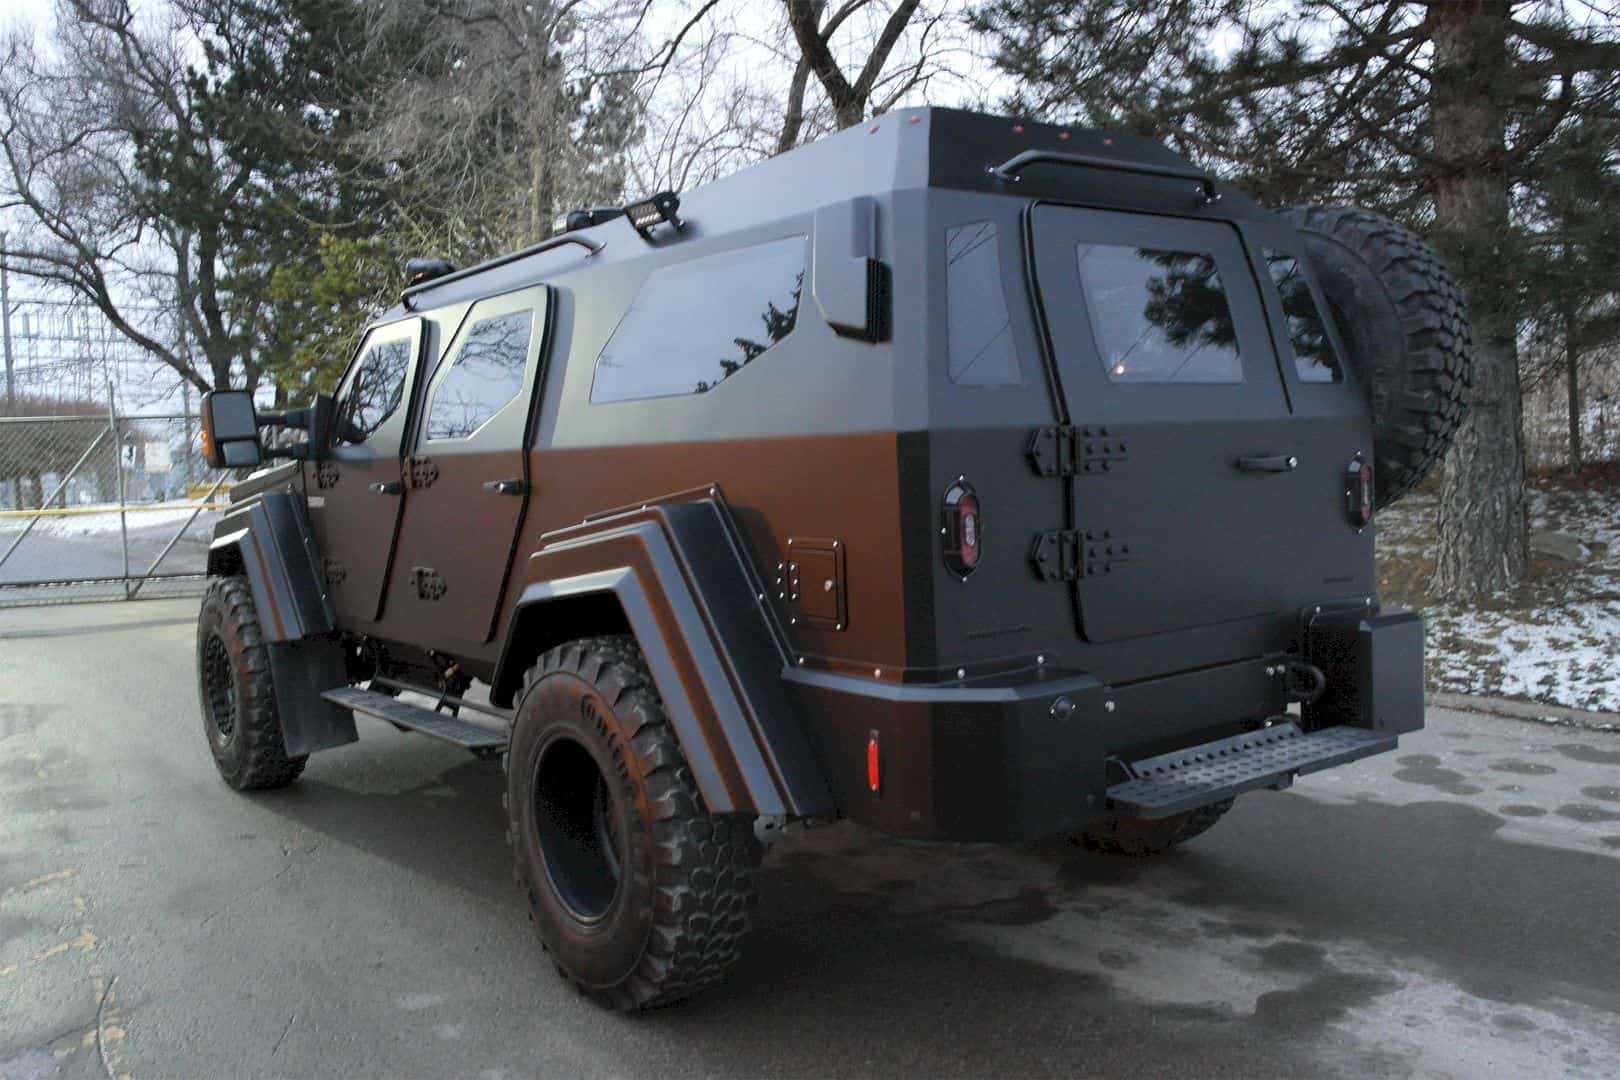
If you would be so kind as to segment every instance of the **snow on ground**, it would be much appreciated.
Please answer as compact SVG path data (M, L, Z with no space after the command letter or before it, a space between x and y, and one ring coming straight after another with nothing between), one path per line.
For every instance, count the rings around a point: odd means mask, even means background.
M115 506L101 512L83 513L39 518L29 536L55 536L62 537L119 534L121 528L119 511ZM177 528L191 516L197 504L182 501L132 506L127 516L128 529L144 529L165 525ZM0 518L0 536L12 535L26 528L30 518L18 516ZM216 511L204 510L198 517L198 522L211 521Z
M1423 591L1435 557L1434 525L1438 498L1416 492L1379 515L1380 588L1385 600L1422 610L1427 624L1427 677L1432 690L1504 696L1578 708L1620 712L1620 492L1610 483L1575 483L1565 478L1533 479L1528 495L1531 534L1558 530L1578 536L1588 551L1586 562L1575 564L1533 555L1530 575L1521 587L1467 604L1428 599Z

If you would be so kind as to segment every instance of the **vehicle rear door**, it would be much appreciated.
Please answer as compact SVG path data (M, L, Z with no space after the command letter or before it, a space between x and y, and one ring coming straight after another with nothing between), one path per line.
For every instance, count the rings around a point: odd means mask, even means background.
M379 617L404 493L401 471L401 450L408 424L409 403L424 344L423 319L410 318L370 330L336 395L336 423L333 443L318 462L307 463L306 485L310 522L323 558L323 568L333 606L341 624L351 627L370 623Z
M1322 593L1321 578L1331 575L1337 545L1318 543L1326 533L1347 533L1342 510L1343 456L1313 442L1310 426L1294 418L1254 269L1237 228L1227 222L1112 212L1039 204L1030 211L1029 226L1040 303L1052 348L1076 458L1069 473L1073 559L1081 629L1089 641L1108 641L1290 610Z
M408 492L383 634L442 648L483 644L491 640L519 530L531 496L527 454L534 390L539 383L549 307L547 289L535 287L482 300L471 306L427 384L413 435L413 452L404 465Z

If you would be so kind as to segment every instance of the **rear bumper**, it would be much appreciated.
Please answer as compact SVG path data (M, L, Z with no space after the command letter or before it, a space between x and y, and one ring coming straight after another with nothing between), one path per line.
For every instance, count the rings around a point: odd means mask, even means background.
M1128 784L1155 759L1184 755L1286 712L1283 680L1274 673L1276 658L1260 658L1113 687L1085 674L983 684L918 685L886 683L795 667L785 677L801 698L842 814L858 822L895 835L938 840L1013 841L1075 831L1109 811L1161 817L1262 786L1286 786L1293 776L1394 748L1397 734L1422 727L1422 627L1416 615L1362 616L1351 619L1320 617L1306 630L1303 654L1328 674L1327 692L1290 727L1304 741L1268 763L1252 757L1224 783L1201 784L1180 793L1166 810ZM877 741L878 783L875 790L868 781L868 746Z

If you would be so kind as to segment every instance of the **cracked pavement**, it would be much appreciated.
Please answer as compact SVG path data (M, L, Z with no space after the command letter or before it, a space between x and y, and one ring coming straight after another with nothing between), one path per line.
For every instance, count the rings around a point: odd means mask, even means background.
M203 738L193 682L193 600L146 603L0 611L0 1077L521 1076L1137 1075L1142 1076L1620 1076L1620 735L1440 710L1396 752L1302 780L1292 792L1250 794L1208 835L1157 861L1092 856L1058 840L1014 847L907 844L844 825L793 834L766 857L755 934L730 983L686 1004L634 1019L602 1013L561 984L535 942L511 877L502 829L500 765L364 720L359 743L317 757L289 791L240 797L218 782Z

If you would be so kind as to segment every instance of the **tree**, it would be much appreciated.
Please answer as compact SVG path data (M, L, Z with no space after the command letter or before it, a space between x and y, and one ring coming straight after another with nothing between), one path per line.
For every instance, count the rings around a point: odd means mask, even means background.
M1517 332L1528 311L1520 271L1537 253L1524 207L1555 168L1555 138L1572 124L1616 115L1620 53L1614 12L1587 5L1595 17L1581 20L1558 4L1511 0L1362 0L1299 0L1290 11L1232 0L1097 0L1083 5L1052 0L991 0L975 11L975 25L993 39L996 63L1018 82L1011 107L1049 117L1152 134L1211 166L1219 166L1271 202L1353 201L1379 208L1425 232L1443 250L1469 295L1475 334L1475 379L1470 417L1460 431L1445 470L1435 590L1460 597L1506 587L1520 579L1527 562L1523 496L1523 451Z

